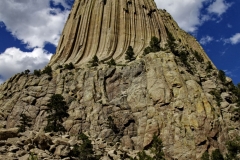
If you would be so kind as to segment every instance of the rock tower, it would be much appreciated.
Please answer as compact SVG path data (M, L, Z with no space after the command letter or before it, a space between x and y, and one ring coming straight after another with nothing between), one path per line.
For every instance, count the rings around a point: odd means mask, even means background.
M164 48L168 38L166 28L175 36L177 40L183 40L183 45L195 42L192 46L196 50L202 50L195 40L181 31L176 23L169 14L162 10L158 10L154 1L152 0L75 0L71 13L70 13L59 42L56 53L52 58L49 65L59 64L63 64L71 62L74 64L79 65L92 59L92 57L96 54L101 61L106 61L112 58L119 62L124 60L126 49L127 51L128 46L132 46L136 55L141 55L143 51L149 44L151 37L155 36L161 40L160 46Z
M69 159L75 145L81 145L82 141L78 141L78 136L81 132L88 136L93 145L94 153L103 160L118 160L136 156L139 151L146 150L149 154L149 148L153 140L154 134L163 140L165 159L190 160L201 159L202 153L211 153L217 149L225 156L227 152L226 143L230 140L240 135L239 126L239 91L233 84L230 78L226 77L222 72L218 71L194 37L183 31L166 11L157 9L153 0L75 0L73 7L60 38L56 53L49 63L48 72L37 72L33 74L21 73L14 76L0 86L0 159L28 159L30 153L36 153L38 159ZM54 133L44 133L43 129L47 125L49 110L47 106L53 94L62 94L67 105L69 117L63 119L62 125L66 130L65 135ZM153 36L157 37L160 41L161 50L155 53L143 54L144 49L148 46L150 41ZM18 127L23 113L32 120L32 125L23 133L18 133ZM132 46L136 57L132 62L125 61L125 53L128 46ZM98 66L91 66L87 64L96 55L100 59ZM112 58L116 61L117 65L109 65L105 63ZM67 66L71 61L75 68ZM51 73L49 67L53 68Z

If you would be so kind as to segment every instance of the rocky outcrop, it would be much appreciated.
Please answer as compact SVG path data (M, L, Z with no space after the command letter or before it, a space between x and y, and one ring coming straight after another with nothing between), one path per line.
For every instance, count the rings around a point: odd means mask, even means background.
M225 149L225 142L231 137L239 134L239 121L234 121L230 119L235 116L231 111L234 106L228 99L231 93L228 90L216 76L218 70L212 69L208 74L205 70L206 65L203 63L197 63L193 55L189 55L188 59L192 59L190 65L197 67L191 71L180 61L180 59L169 51L163 51L155 53L151 53L125 65L113 66L102 64L97 67L87 67L87 65L72 70L62 69L58 69L53 72L52 79L46 73L39 77L32 75L22 75L18 74L9 80L0 87L1 124L5 128L11 128L18 125L21 113L24 113L32 118L34 124L29 130L41 131L47 122L46 117L47 115L46 106L52 94L59 94L63 95L69 107L68 112L70 116L63 123L69 135L75 136L82 132L86 133L93 141L98 140L104 141L95 148L101 156L104 156L102 149L111 148L111 145L119 144L117 151L123 151L131 155L136 155L136 151L142 150L146 146L151 143L153 135L156 134L163 140L165 154L167 158L183 159L199 159L206 150L210 152L219 147L224 153ZM33 141L39 149L50 149L47 147L53 143L49 140L41 141L41 135ZM59 142L59 146L54 153L57 155L66 156L69 149ZM219 107L214 95L210 92L217 89L222 90L222 100ZM209 87L210 83L215 83L215 87ZM116 128L111 127L110 123L114 124Z
M155 134L163 140L165 159L176 159L180 160L193 159L199 159L205 151L211 152L216 149L220 149L222 153L226 152L225 143L230 139L239 135L239 115L234 112L238 106L234 103L237 98L231 90L232 82L228 77L224 82L218 77L219 73L194 37L181 30L176 23L166 11L157 9L154 1L148 0L111 0L76 0L64 29L56 52L49 64L53 70L52 75L44 74L39 76L31 74L17 74L0 86L0 159L9 159L19 157L26 160L29 156L29 152L37 154L40 159L69 159L69 155L75 144L81 144L77 139L79 133L86 133L92 142L95 153L103 159L112 159L119 160L127 155L133 157L140 151L148 148ZM43 129L47 123L48 109L47 104L53 94L61 94L69 107L68 111L69 117L64 119L63 125L66 129L66 135L43 133ZM152 36L157 36L160 40L161 51L143 56L143 49L148 46ZM32 119L32 126L24 133L18 134L16 128L20 122L20 115L23 113ZM136 60L129 62L124 60L126 49L131 45L134 49ZM92 67L87 63L96 54L100 60L99 66ZM109 66L104 62L114 57L118 65ZM71 70L59 67L72 62L76 68Z

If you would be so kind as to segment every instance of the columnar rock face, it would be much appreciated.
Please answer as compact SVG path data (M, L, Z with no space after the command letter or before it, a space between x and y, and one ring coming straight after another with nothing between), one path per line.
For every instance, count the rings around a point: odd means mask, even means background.
M118 160L126 154L133 157L141 150L147 149L152 140L154 133L163 140L165 159L191 160L200 158L205 151L210 153L216 149L220 149L222 153L226 153L225 143L230 139L240 135L239 126L239 116L235 111L237 107L236 102L237 97L233 93L231 79L218 78L219 73L196 40L178 27L176 23L166 11L158 10L153 0L104 0L76 0L59 42L56 55L54 55L49 64L53 69L52 75L43 74L39 76L31 74L17 74L0 86L0 134L3 138L0 142L0 158L7 157L28 157L29 152L37 152L39 158L58 159L68 159L71 149L76 143L79 132L84 132L92 141L95 153L103 159L111 159ZM42 132L47 123L47 105L50 98L54 94L62 94L69 107L68 113L69 117L64 119L63 124L67 131L65 136L46 134ZM16 128L19 124L21 112L31 117L33 125L27 131L17 138ZM148 46L152 36L156 36L161 40L160 44L162 48L159 52L142 55L143 49ZM110 66L102 62L98 66L92 67L85 65L95 54L103 61L113 57L117 62L117 66ZM137 59L130 62L124 61L124 53L129 45L133 46ZM75 65L75 69L70 70L57 67L58 65L67 64L71 62ZM173 50L169 45L169 32L175 38ZM12 133L6 137L5 133Z
M113 58L119 62L124 60L125 55L124 54L129 46L132 46L136 55L141 55L143 51L149 44L151 37L156 36L161 40L161 47L164 48L168 37L166 31L166 27L172 33L181 44L185 45L190 43L192 48L199 52L203 52L202 48L198 44L195 39L180 30L178 25L174 22L169 14L162 10L158 10L154 1L152 0L75 0L73 7L63 31L57 49L56 54L51 58L50 65L62 64L71 62L74 64L80 65L91 60L94 55L97 55L102 62Z

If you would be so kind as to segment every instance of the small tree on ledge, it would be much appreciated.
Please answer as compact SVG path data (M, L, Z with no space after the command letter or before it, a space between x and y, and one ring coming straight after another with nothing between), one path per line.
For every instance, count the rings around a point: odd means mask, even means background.
M116 65L116 63L114 59L112 58L111 60L106 63L111 67L112 65Z
M20 125L16 126L19 127L19 132L25 132L27 127L30 127L32 125L31 122L32 121L31 117L27 116L27 115L23 113L20 115L20 119L19 122L20 120Z
M132 46L129 46L125 54L126 54L125 59L126 60L132 61L136 59L134 56L134 54Z
M62 125L63 122L63 118L68 117L69 115L67 112L68 108L65 101L64 100L63 96L59 94L54 94L49 101L48 105L47 103L48 111L49 115L47 116L48 122L47 126L43 129L47 132L52 132L50 131L56 132L61 131L65 131L65 129Z
M97 56L95 55L90 62L92 65L91 64L92 68L94 66L98 66L99 60Z

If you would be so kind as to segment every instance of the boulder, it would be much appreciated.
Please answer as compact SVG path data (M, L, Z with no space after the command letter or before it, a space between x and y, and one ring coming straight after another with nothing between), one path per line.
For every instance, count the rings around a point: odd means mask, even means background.
M18 135L18 128L12 128L8 129L0 129L0 140L7 140L9 138L17 137Z

